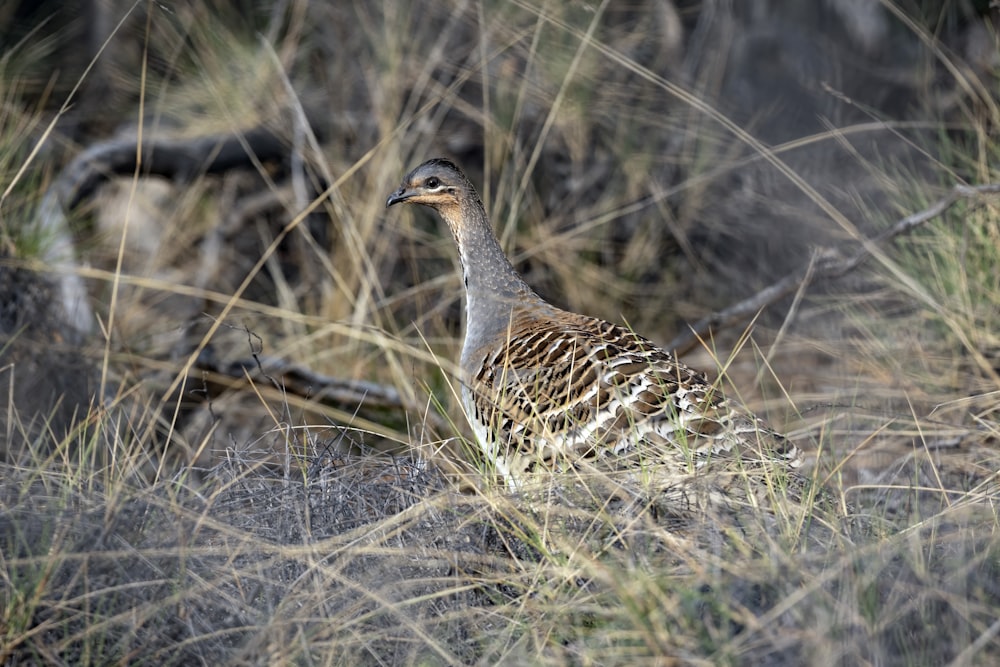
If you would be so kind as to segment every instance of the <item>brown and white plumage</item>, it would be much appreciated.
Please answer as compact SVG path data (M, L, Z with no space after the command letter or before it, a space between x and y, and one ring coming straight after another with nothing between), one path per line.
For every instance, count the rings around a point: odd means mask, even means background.
M509 484L515 485L537 469L567 469L587 458L615 468L661 463L679 479L726 466L743 469L774 465L791 469L801 465L800 450L754 417L737 409L706 377L681 363L671 354L624 327L553 307L527 286L502 252L475 188L452 162L435 158L411 171L387 201L387 207L399 203L418 203L434 209L445 219L458 245L466 289L466 333L461 358L463 400L480 446Z

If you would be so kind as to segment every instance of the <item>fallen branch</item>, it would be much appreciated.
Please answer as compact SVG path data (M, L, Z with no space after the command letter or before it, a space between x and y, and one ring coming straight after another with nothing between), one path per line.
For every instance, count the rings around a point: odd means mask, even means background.
M958 201L975 200L987 195L1000 194L1000 182L976 186L956 185L946 195L926 209L903 218L888 229L874 237L863 241L860 248L851 255L845 257L843 252L836 248L824 248L817 250L807 264L750 297L723 310L713 313L692 325L669 343L667 349L672 349L678 354L683 354L693 348L713 330L728 327L742 321L749 321L761 310L799 289L806 283L820 279L836 279L854 270L869 258L880 245L910 232L921 225L940 216Z
M65 322L81 341L93 330L94 318L83 282L76 271L77 261L73 238L66 214L92 195L103 182L118 176L160 176L178 182L186 182L204 174L222 173L237 168L251 168L260 162L287 160L291 149L282 133L262 125L242 132L190 138L158 137L139 142L135 139L117 139L94 144L79 154L63 169L43 196L32 223L32 231L40 238L46 239L40 259L55 270L59 286L59 300ZM308 118L319 118L318 113Z
M62 171L50 189L65 210L71 210L91 195L101 183L115 176L155 175L184 183L201 175L223 173L236 168L253 168L256 163L288 159L291 147L283 129L273 130L263 125L243 131L185 139L173 137L156 137L142 141L141 146L134 138L102 142L89 147L73 159Z
M356 406L362 403L369 407L403 408L405 403L394 388L361 380L348 380L317 373L279 358L256 355L251 358L223 361L216 358L209 347L199 355L193 368L205 371L236 379L264 380L274 384L275 388L317 401L329 400L343 405Z
M323 404L345 406L353 409L358 407L407 410L425 414L429 423L439 429L444 429L445 424L433 414L427 413L422 407L405 400L395 388L364 380L346 379L317 373L283 359L255 354L249 358L226 361L218 360L210 348L205 348L198 357L192 369L212 373L244 382L249 381L265 381L279 390Z

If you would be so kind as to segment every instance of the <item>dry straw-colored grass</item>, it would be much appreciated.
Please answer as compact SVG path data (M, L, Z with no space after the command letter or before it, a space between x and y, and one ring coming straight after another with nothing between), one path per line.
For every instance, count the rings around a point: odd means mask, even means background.
M684 360L723 375L725 389L815 454L808 474L828 490L789 509L779 482L769 511L694 510L635 481L571 473L515 495L495 484L468 444L455 375L462 292L452 241L434 220L413 212L384 215L385 196L412 165L439 153L460 159L481 189L504 246L532 285L561 306L621 322L662 343L692 322L807 264L814 244L856 250L862 239L934 201L951 184L996 182L996 62L947 45L982 38L982 16L940 22L882 3L857 33L839 1L763 16L735 8L644 3L358 2L288 3L267 16L189 5L105 3L112 32L89 73L43 27L0 57L0 655L1 664L992 664L1000 655L1000 544L997 539L998 215L993 199L969 199L889 246L838 281L811 285L736 329L717 331ZM196 170L167 183L137 172L110 180L68 215L76 258L50 258L51 228L37 225L38 206L81 139L164 140L246 133L258 126L278 131L292 157L211 174ZM396 402L329 400L267 364L278 357L321 376L380 384ZM92 329L81 337L59 310L59 281L66 273L84 278L94 312ZM40 79L36 62L59 58L70 78ZM939 76L904 76L917 60ZM231 360L247 360L245 373L220 371Z

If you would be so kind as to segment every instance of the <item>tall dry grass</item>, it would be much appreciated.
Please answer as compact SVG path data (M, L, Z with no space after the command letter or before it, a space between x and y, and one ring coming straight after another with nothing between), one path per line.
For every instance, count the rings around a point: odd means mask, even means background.
M260 124L284 129L293 159L168 184L142 175L114 179L68 218L95 313L93 333L83 345L70 345L54 296L60 273L38 263L46 240L25 233L70 141L61 129L88 78L82 72L48 103L34 92L33 39L15 44L0 61L0 261L4 461L0 484L0 655L5 663L510 664L990 664L998 654L996 393L997 215L992 199L966 202L879 252L854 274L775 305L743 329L718 331L688 362L724 373L728 391L815 452L813 474L842 510L693 515L644 493L588 494L561 480L537 496L513 496L482 481L488 466L474 458L447 477L433 465L470 451L455 378L462 292L451 239L432 218L413 213L384 215L385 196L411 166L437 153L459 158L480 186L504 246L531 284L561 306L629 324L657 341L808 261L811 245L852 244L933 201L953 182L995 182L996 71L955 54L915 12L896 16L899 40L941 76L892 80L895 97L872 93L884 71L866 72L849 31L818 47L843 79L827 78L822 58L793 59L810 17L771 16L764 26L738 9L711 17L703 7L673 14L668 5L454 2L411 6L357 2L326 6L290 2L283 14L246 16L224 8L117 5L99 65L113 84L112 126L128 139L238 133ZM208 352L222 359L281 357L324 375L371 381L399 392L401 409L332 403L290 391L265 371L241 382L196 369Z

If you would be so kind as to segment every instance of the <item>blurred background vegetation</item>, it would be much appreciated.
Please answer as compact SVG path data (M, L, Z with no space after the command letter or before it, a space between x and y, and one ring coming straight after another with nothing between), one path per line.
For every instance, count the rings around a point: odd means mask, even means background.
M451 370L460 345L462 291L452 240L434 218L419 211L384 213L385 198L409 169L434 155L454 158L479 186L502 243L530 284L558 306L627 324L665 345L695 322L813 264L819 250L847 257L899 220L933 205L957 185L997 182L998 10L987 0L651 1L227 2L14 2L0 6L0 448L3 462L4 591L5 661L159 661L169 650L153 630L163 618L190 659L336 661L337 650L366 661L387 651L422 664L529 659L533 662L602 662L606 647L639 646L630 658L740 662L767 656L793 664L820 648L846 664L987 664L997 654L995 538L997 394L1000 389L1000 230L995 199L971 195L884 246L848 275L811 281L747 321L716 329L683 360L715 374L723 370L735 396L811 450L815 472L853 506L893 526L830 566L786 550L738 573L721 564L707 593L702 570L670 588L655 569L627 582L605 568L613 600L593 596L591 615L575 616L586 588L558 588L545 604L498 591L484 595L505 623L461 616L466 585L450 580L402 599L443 624L417 620L397 642L384 624L346 635L263 606L295 603L295 585L242 599L232 624L198 606L255 567L234 564L273 530L283 535L262 558L302 564L306 538L273 512L258 511L259 524L232 523L254 498L281 499L261 478L298 479L306 495L285 500L313 510L331 534L394 521L401 509L445 491L442 478L407 487L412 459L461 463L463 426ZM205 557L198 587L163 576L186 593L176 609L153 605L158 564L120 579L95 560L95 589L133 583L149 615L126 618L138 603L127 596L103 598L107 611L68 616L52 611L87 599L65 563L124 544L190 557L186 536L198 512L212 518L221 561ZM328 606L323 593L344 582L316 563L305 616L348 619L353 598ZM355 520L309 495L324 464L354 503ZM338 476L333 463L371 448L398 455L367 471ZM956 532L914 529L967 504L977 510ZM423 549L440 534L463 535L446 520L411 538ZM375 552L354 552L358 590L381 591L360 574ZM135 514L171 531L119 533ZM627 603L660 598L660 620L639 632L651 612ZM822 638L811 630L827 613L844 621ZM529 629L568 625L583 633L571 638ZM759 630L769 622L789 629L787 644ZM64 544L62 525L92 526ZM195 510L176 484L213 506ZM378 651L354 640L366 633L382 638ZM291 637L312 637L317 650L290 646ZM802 590L807 612L782 605ZM878 565L859 575L858 553ZM445 598L441 610L415 603ZM470 648L469 633L491 638Z

